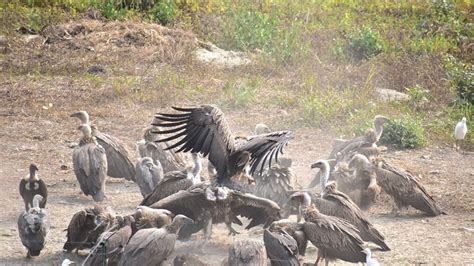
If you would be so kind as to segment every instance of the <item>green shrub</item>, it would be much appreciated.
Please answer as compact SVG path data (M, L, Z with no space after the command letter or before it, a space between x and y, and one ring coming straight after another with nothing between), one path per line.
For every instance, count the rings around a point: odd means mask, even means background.
M450 79L451 86L456 92L458 97L457 101L469 103L470 105L474 105L474 66L469 63L464 63L450 55L448 55L445 60L444 66Z
M167 25L171 23L175 20L178 13L177 7L174 1L170 0L161 0L156 2L154 6L150 11L151 18L155 21L156 21L163 25Z
M424 133L424 129L419 121L408 116L400 119L392 119L387 123L385 124L383 133L380 140L380 144L388 144L398 148L416 148L421 146L425 144Z
M346 49L349 56L357 60L361 60L370 58L379 54L386 50L386 43L376 31L369 27L364 27L361 29L351 33L347 36L347 40Z

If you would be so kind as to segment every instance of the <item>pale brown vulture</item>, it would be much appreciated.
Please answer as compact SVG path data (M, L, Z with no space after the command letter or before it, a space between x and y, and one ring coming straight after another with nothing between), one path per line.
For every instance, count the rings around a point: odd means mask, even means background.
M266 266L267 256L266 250L263 242L256 239L239 239L234 241L232 245L229 249L229 266Z
M160 162L158 160L156 165L151 157L143 157L137 161L135 169L136 177L136 183L138 184L141 193L144 198L147 195L152 192L156 185L160 182L163 177L163 170Z
M174 218L172 223L162 228L152 228L139 230L130 240L126 246L123 254L119 263L119 265L162 265L174 250L174 248L178 232L184 224L192 222L192 220L183 215L176 215Z
M160 131L160 127L152 126L145 130L144 139L137 143L137 148L141 157L151 157L156 165L159 160L163 168L164 173L172 171L176 171L182 169L186 166L186 160L182 153L176 153L172 150L165 150L171 145L166 142L162 142L158 143L154 142L160 138L160 135L152 132ZM155 120L156 123L160 123L159 121Z
M36 194L33 199L32 204L28 210L23 211L20 215L18 219L18 232L22 243L27 249L27 258L34 256L39 256L41 251L44 247L46 242L46 237L48 232L50 228L50 224L48 218L46 210L40 207L40 203L43 199L41 195Z
M283 148L293 137L292 133L287 131L282 131L249 137L244 141L240 141L236 143L235 139L231 132L224 115L219 108L209 105L203 105L198 107L186 108L172 107L180 113L168 114L159 113L155 117L164 122L158 126L171 129L159 131L158 134L172 134L171 136L157 141L158 142L177 140L178 141L167 149L178 148L177 152L191 152L202 153L204 157L209 155L209 160L216 169L217 173L216 184L223 185L233 188L244 189L237 183L230 179L245 176L249 180L253 180L248 175L245 170L250 165L249 174L253 174L260 164L260 172L265 164L271 165L271 162L277 159L279 153L281 153Z
M215 187L203 184L189 188L187 191L182 190L155 203L150 207L160 209L166 209L175 214L183 214L195 220L195 224L185 227L180 235L180 239L187 239L192 234L204 229L204 233L205 239L209 239L211 234L212 224L225 223L232 234L238 233L230 226L232 222L242 225L242 223L236 216L246 217L251 220L246 229L259 225L269 226L274 221L280 219L279 208L277 204L270 200L262 198L249 194L231 190L225 187Z
M300 264L298 258L299 254L298 247L296 240L290 235L286 231L282 230L275 229L274 231L265 230L263 237L267 255L271 262L271 266L299 266Z
M29 169L29 174L28 178L24 178L20 180L19 188L20 194L23 199L25 206L25 210L27 210L31 207L33 203L33 199L35 195L42 195L42 200L39 204L40 209L44 209L46 205L48 193L47 191L47 187L44 181L39 177L37 173L38 169L35 164L30 164Z
M107 171L107 175L111 177L120 178L126 178L124 179L135 181L135 169L133 164L130 158L129 153L124 144L118 139L110 135L101 132L97 129L95 125L91 125L89 119L89 114L85 111L80 111L72 114L71 113L71 117L77 117L81 122L81 124L86 124L90 126L92 130L92 136L94 136L99 144L104 148L107 160L108 167ZM83 145L84 143L82 141L78 145Z
M80 185L81 190L86 196L91 195L96 202L104 201L105 195L105 180L108 167L105 151L103 147L97 143L96 138L92 135L90 126L86 124L82 124L79 128L83 135L81 142L82 144L74 148L73 153L73 166L75 175Z
M344 220L337 217L324 215L319 212L314 205L303 208L303 213L305 221L303 225L303 230L307 238L314 246L318 248L318 257L316 261L316 265L322 259L326 259L326 265L328 265L328 261L338 259L349 262L357 263L366 261L366 256L363 252L363 241L359 236L355 227Z
M120 217L119 216L115 225L110 228L106 231L101 234L97 241L95 246L91 248L89 254L82 264L82 265L86 266L105 265L117 265L122 255L124 248L128 242L132 234L132 230L131 226L134 221L133 217L129 216Z
M99 206L93 206L95 207L85 209L77 212L74 214L67 228L67 240L63 247L65 251L69 252L75 249L80 250L93 247L101 234L110 227L114 225L115 221L114 215L109 211Z
M435 216L446 213L442 211L435 201L416 178L410 173L391 165L383 160L382 158L377 158L374 167L377 178L377 182L383 190L393 198L396 204L395 208L393 210L394 212L398 212L400 208L411 206L426 213L430 216ZM353 157L350 165L363 165L369 168L371 163L369 161L365 156L358 154Z
M167 225L171 223L174 216L174 214L168 210L164 209L156 209L145 206L138 206L134 214L133 215L137 229L154 228L160 228Z
M177 171L172 171L165 174L163 178L154 188L152 192L145 196L140 205L146 206L150 206L154 203L181 190L185 190L194 185L201 183L201 179L200 174L202 169L202 165L201 160L199 155L193 152L193 166L187 166L185 170Z

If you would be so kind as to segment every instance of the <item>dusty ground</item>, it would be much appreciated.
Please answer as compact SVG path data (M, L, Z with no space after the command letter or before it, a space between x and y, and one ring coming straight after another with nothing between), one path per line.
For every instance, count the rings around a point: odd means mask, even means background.
M177 93L176 98L169 95L175 91L167 87L177 76L172 76L156 86L156 76L169 74L169 66L161 63L170 56L162 50L169 46L145 46L145 53L133 55L125 66L117 62L129 53L137 51L139 45L135 42L142 37L157 34L160 28L143 30L127 24L105 39L97 36L102 42L94 47L103 53L96 58L87 47L89 39L85 38L71 46L70 38L51 39L53 45L48 48L39 48L44 40L35 40L36 44L17 45L16 41L10 42L8 49L13 52L7 53L0 64L0 171L2 194L0 220L0 264L58 264L66 257L79 262L84 258L62 252L67 225L74 212L94 204L92 199L81 195L72 169L72 143L78 140L77 121L68 117L71 112L82 109L89 111L94 122L103 131L118 137L127 144L135 160L137 156L134 145L141 137L153 114L183 100L187 104L200 104L204 100L199 95L201 87L194 92ZM392 251L373 255L384 264L446 264L457 265L474 263L474 155L454 152L445 144L432 144L428 148L412 151L390 151L384 156L390 161L420 175L422 183L449 215L427 219L411 209L399 217L389 216L391 205L385 201L376 205L367 216L385 236ZM26 251L19 240L16 223L23 206L18 190L19 179L27 175L28 164L36 162L40 170L39 174L48 184L49 194L47 208L52 225L47 244L40 257L29 260L25 259ZM295 128L295 138L285 150L293 160L299 184L306 184L312 174L308 166L316 160L328 156L333 138L339 137L322 129ZM264 122L274 129L287 129L286 122L295 118L284 111L255 106L251 108L225 109L231 126L237 134L250 133L256 122ZM203 248L200 234L194 241L177 244L177 252L195 252L207 263L218 265L227 255L227 249L234 237L229 237L223 226L216 226L212 240ZM107 199L101 204L112 207L118 214L130 214L141 200L141 194L134 183L116 179L107 179ZM206 67L190 70L187 65L172 65L173 71L187 76L186 82L208 85L214 89L220 88L226 75L224 70L211 71ZM84 54L95 64L105 66L108 73L105 78L96 78L83 74L93 63L75 60ZM249 233L239 230L243 233L235 237L261 237L261 231L255 229ZM140 76L139 81L128 85L121 75ZM316 256L314 246L303 259L307 262L314 262ZM179 50L179 45L166 39L163 43ZM208 97L206 102L219 103L223 100ZM202 79L201 75L211 73L217 78ZM155 92L145 90L148 86L165 91ZM115 50L107 51L108 39L112 43ZM99 27L95 23L87 28ZM247 70L237 69L245 75Z

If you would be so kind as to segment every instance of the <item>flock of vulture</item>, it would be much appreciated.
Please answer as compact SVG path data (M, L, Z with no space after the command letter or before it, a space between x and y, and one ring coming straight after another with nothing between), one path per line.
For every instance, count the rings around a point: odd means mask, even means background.
M101 132L90 122L87 112L81 111L70 115L79 119L82 137L72 153L74 172L83 193L99 203L106 198L105 176L129 179L137 184L143 197L133 214L121 216L115 214L113 210L96 205L74 213L67 229L67 240L63 248L67 252L90 249L83 265L162 265L173 252L177 240L186 241L194 234L203 231L203 242L212 238L212 225L224 223L230 234L238 234L233 225L245 225L245 229L263 225L263 239L248 238L234 241L229 250L228 265L267 265L268 260L272 265L300 265L309 241L318 249L316 264L324 260L327 265L332 260L379 265L371 256L371 249L386 252L391 251L384 237L370 221L366 214L382 192L393 198L395 212L398 216L401 209L410 206L430 216L445 214L414 175L387 162L380 155L385 149L376 145L383 131L383 124L389 120L382 116L375 116L374 127L363 135L350 140L336 140L328 159L316 161L310 168L320 169L308 188L295 187L291 159L281 156L282 150L294 136L290 131L271 132L264 124L257 124L255 135L244 137L233 136L222 112L216 106L204 105L193 108L174 108L174 113L158 113L137 146L141 157L134 166L125 147L117 138ZM25 210L18 219L18 228L21 241L28 251L27 257L38 256L44 247L49 225L46 208L47 188L44 181L38 177L37 165L31 164L29 177L20 181L20 193L25 203ZM176 256L173 265L203 265L196 256L187 254ZM202 172L202 158L208 158L207 177ZM287 219L294 214L296 219Z

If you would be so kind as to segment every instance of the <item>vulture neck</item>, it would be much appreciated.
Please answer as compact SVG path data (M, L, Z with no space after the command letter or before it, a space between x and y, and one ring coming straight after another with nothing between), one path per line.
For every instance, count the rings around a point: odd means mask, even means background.
M383 132L383 128L382 123L383 122L377 121L374 122L374 126L376 137L377 142L380 138Z
M200 158L198 154L194 153L192 154L194 166L192 170L192 175L193 175L192 179L194 184L200 183L201 180L200 175L202 168L202 163Z
M177 220L173 220L172 223L166 226L166 229L169 234L178 234L180 229L181 229L182 225L183 225L181 221Z
M302 216L304 214L304 210L310 206L311 204L311 198L309 194L305 192L302 195L303 198L301 203L299 207L299 212Z
M324 195L324 191L326 186L328 182L329 176L329 171L330 167L328 163L324 161L323 164L323 165L320 169L320 170L322 174L320 181L321 189L322 189L321 196L322 198Z
M34 182L39 180L38 175L37 177L37 173L35 169L31 169L30 171L29 178L29 182Z

